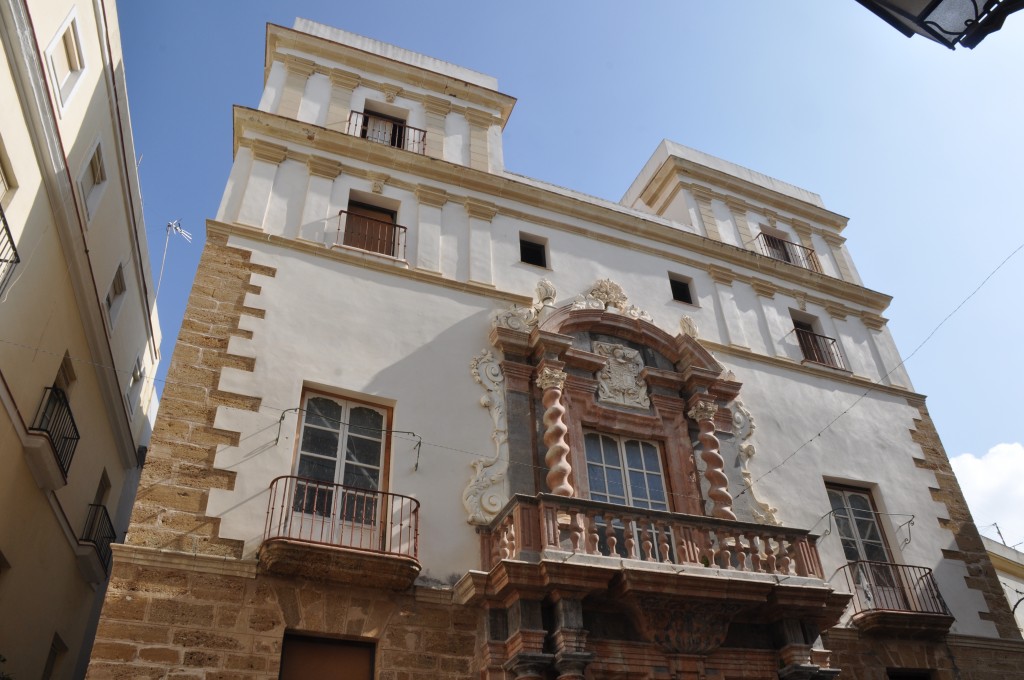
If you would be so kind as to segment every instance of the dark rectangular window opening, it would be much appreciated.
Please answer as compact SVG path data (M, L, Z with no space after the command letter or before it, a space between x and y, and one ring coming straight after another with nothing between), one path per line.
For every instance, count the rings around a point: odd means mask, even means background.
M547 264L546 243L532 240L524 235L520 235L520 258L522 262L540 267L547 268Z
M673 299L682 302L693 305L693 299L691 285L690 281L686 279L670 276L669 280Z
M887 680L930 680L933 678L931 671L925 670L888 669L886 674Z
M343 241L344 245L391 256L395 256L400 227L396 223L396 211L351 200L348 205Z
M305 680L309 678L316 678L322 680L372 680L374 676L374 665L375 645L371 642L312 637L286 633L283 640L279 680Z

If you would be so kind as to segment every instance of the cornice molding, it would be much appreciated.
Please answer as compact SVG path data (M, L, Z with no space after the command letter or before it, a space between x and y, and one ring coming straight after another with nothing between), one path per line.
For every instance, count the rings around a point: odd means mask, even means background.
M456 281L441 277L434 273L409 268L405 261L381 258L373 254L354 250L329 249L321 243L294 239L267 233L258 228L235 223L231 224L207 219L206 226L207 234L228 237L234 236L260 243L269 243L275 246L331 260L391 274L420 282L521 306L533 305L533 297L500 290L492 286Z
M331 81L334 86L349 90L353 90L358 87L361 81L361 75L339 69L331 69L329 75Z
M714 259L722 264L748 270L752 274L734 273L736 280L749 280L755 271L772 276L804 290L779 286L779 292L793 296L806 295L808 289L819 294L806 299L822 304L832 301L820 296L832 296L852 305L860 305L877 312L886 310L892 297L855 284L821 274L761 255L752 251L653 221L649 216L637 215L525 183L505 175L500 175L378 144L340 132L249 108L236 106L234 134L236 151L245 134L265 135L296 147L315 148L318 153L328 153L378 166L398 168L428 180L531 207L535 212L497 205L501 214L622 247L648 253L701 269L708 263L691 255ZM541 215L544 210L622 232L620 237ZM417 185L392 178L388 185L414 191ZM346 162L345 173L357 175L366 172ZM467 199L449 193L449 201L460 203ZM640 244L637 237L660 245ZM671 247L680 248L688 253L672 252Z
M425 109L428 114L442 115L446 115L452 111L453 106L450 100L428 95L423 98L423 104Z
M128 564L146 567L171 569L176 571L197 572L254 579L257 575L257 561L216 556L125 544L112 544L111 548L115 564Z
M442 97L455 97L466 102L500 112L500 125L505 126L516 101L514 97L450 76L378 55L289 28L269 23L267 29L265 60L265 79L271 65L282 49L290 49L344 64L350 69L372 73L380 77L402 82L431 91Z
M701 338L700 344L716 355L720 354L740 357L750 361L780 367L802 373L832 380L877 392L905 398L912 407L915 402L923 404L925 396L905 388L877 383L867 378L857 376L845 371L840 372L826 367L819 367L810 363L800 363L787 359L757 353L749 349L733 345L725 345Z
M342 164L336 160L313 155L311 155L306 161L308 167L311 175L318 176L333 180L342 173Z
M414 192L419 203L435 207L441 207L448 202L448 193L443 189L427 185L420 184L415 187Z
M491 222L498 212L498 206L492 203L472 198L465 198L464 205L469 217L483 220Z
M284 161L288 154L288 147L258 139L252 141L251 148L255 159L271 163L276 165Z

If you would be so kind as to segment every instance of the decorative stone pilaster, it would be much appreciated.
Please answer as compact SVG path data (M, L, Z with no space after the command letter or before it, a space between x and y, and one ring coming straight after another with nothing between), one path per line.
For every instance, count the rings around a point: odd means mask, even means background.
M293 118L297 117L307 81L314 71L316 66L313 61L292 55L287 55L284 60L287 71L285 82L277 114L284 117Z
M695 185L691 187L691 192L696 200L701 218L707 237L715 240L722 241L721 236L711 202L713 195L706 188Z
M831 251L833 259L839 271L840 278L845 281L852 282L856 281L851 269L844 244L844 239L838 235L824 234L823 238Z
M793 230L796 234L801 244L812 251L816 250L812 236L812 228L810 224L796 219L790 219L789 222Z
M242 223L262 228L279 164L287 157L287 147L261 140L253 140L252 147L253 161L239 210L237 220Z
M327 229L335 227L335 220L329 220L330 201L334 180L343 172L341 163L332 159L312 155L306 160L309 176L298 235L307 240L326 242L324 237L331 237Z
M489 351L484 350L470 362L471 373L475 381L484 388L485 392L479 403L488 409L493 425L492 439L495 448L493 456L477 458L472 464L474 474L463 494L463 504L468 513L468 523L484 525L489 524L508 501L505 485L508 463L508 433L504 384L505 378L499 363Z
M331 72L330 76L332 87L325 127L329 129L354 134L347 128L351 111L351 99L354 89L359 85L360 75L336 69Z
M493 286L493 275L491 222L497 213L497 206L491 203L472 199L466 199L465 206L469 220L469 281Z
M490 126L495 123L495 119L491 114L467 107L465 115L470 127L470 147L469 151L471 168L484 171L489 171L490 162L488 136Z
M714 402L701 400L696 403L688 413L689 417L697 422L700 429L701 457L706 467L704 474L709 483L708 496L713 503L712 516L724 519L735 520L736 516L732 509L732 498L727 489L728 479L724 472L724 460L719 452L720 442L714 434L716 430L715 418L718 408Z
M569 497L573 496L574 490L567 480L572 470L567 460L570 449L564 440L568 429L563 420L565 409L560 400L567 375L562 371L545 367L536 379L536 384L543 392L542 403L545 409L543 417L545 428L543 443L548 447L545 456L545 462L549 471L545 479L552 494Z
M441 248L442 208L448 199L446 190L422 184L417 186L415 192L418 202L418 218L417 251L416 264L418 268L435 273L441 273Z
M746 205L737 201L729 201L727 205L732 215L741 243L741 247L748 248L752 247L753 236L749 227L749 222L747 217L748 209Z
M423 103L426 115L426 155L435 158L443 159L444 155L445 127L446 117L450 113L452 106L450 101L445 99L428 95Z

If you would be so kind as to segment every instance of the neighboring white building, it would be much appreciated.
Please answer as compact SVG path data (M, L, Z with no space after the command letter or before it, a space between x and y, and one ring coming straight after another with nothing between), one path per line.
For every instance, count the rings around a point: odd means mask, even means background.
M508 172L503 168L502 131L515 103L491 77L340 30L298 19L294 29L268 26L265 89L257 109L235 107L234 164L193 286L126 545L118 549L89 677L116 677L125 671L165 678L184 667L197 676L300 677L345 665L351 678L829 678L952 678L952 664L978 678L1004 677L995 660L1024 660L1024 648L924 404L910 383L883 316L891 298L864 286L844 245L847 219L827 209L816 194L668 141L661 143L618 204Z
M76 678L84 674L111 565L110 543L124 539L157 403L153 388L160 340L126 95L117 16L112 2L77 3L70 0L0 0L0 203L0 655L7 658L0 671L16 678Z
M1019 630L1024 634L1024 553L983 536L983 542L996 571Z

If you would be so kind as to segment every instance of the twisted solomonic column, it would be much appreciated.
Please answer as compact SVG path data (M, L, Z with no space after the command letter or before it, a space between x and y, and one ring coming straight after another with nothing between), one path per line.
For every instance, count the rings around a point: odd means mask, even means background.
M548 448L544 458L549 470L546 480L551 493L572 498L574 491L568 481L571 468L567 460L570 449L564 440L568 429L563 420L565 409L560 402L563 387L567 376L563 371L544 367L536 379L536 383L543 391L542 403L544 407L543 422L545 429L543 441Z
M714 435L716 428L713 418L719 407L712 401L699 401L688 413L689 417L696 421L700 429L699 438L701 445L701 457L706 467L704 474L709 483L708 496L713 504L712 517L735 520L736 516L732 509L732 497L727 489L728 479L723 470L725 462L719 451L720 442Z

